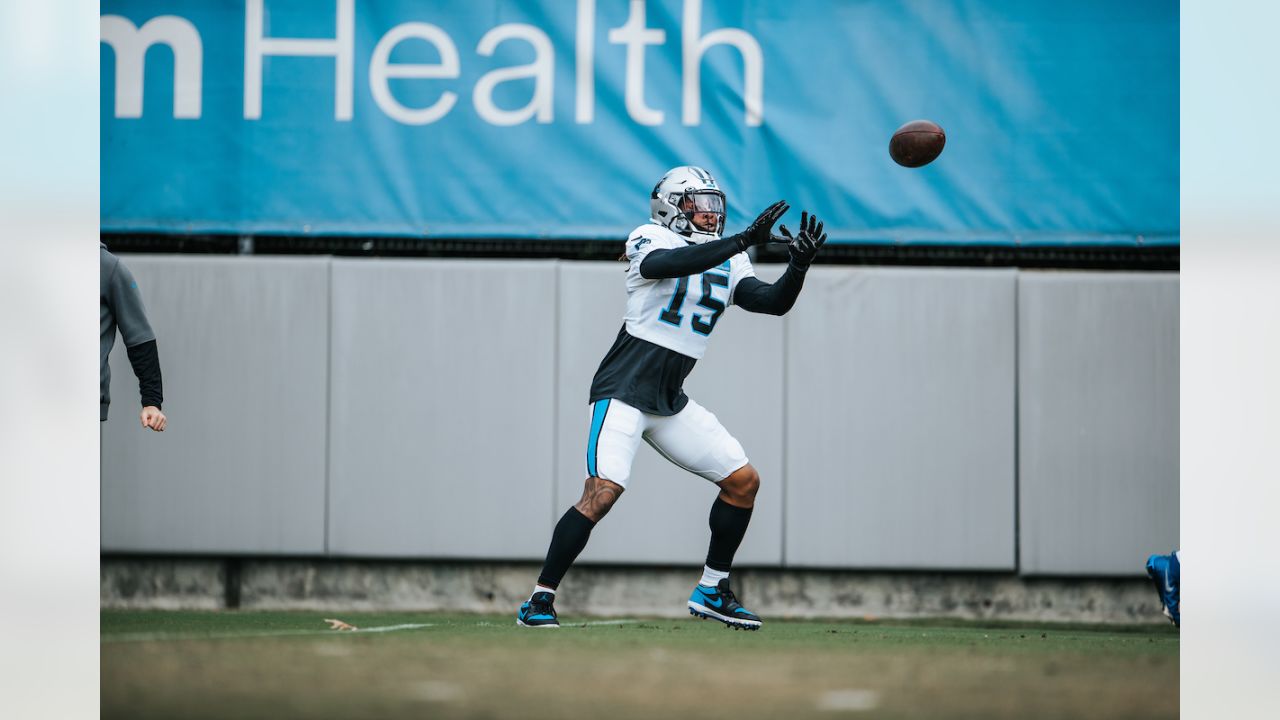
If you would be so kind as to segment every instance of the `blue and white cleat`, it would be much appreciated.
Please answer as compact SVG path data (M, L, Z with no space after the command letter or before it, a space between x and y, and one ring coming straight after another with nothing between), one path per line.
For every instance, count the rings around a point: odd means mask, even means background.
M518 612L517 621L517 626L544 628L558 628L559 624L553 605L554 601L554 594L547 592L534 593L531 598L523 603Z
M1164 615L1170 619L1176 626L1180 627L1179 595L1180 575L1180 563L1175 553L1168 555L1153 555L1148 558L1146 565L1146 572L1153 582L1160 598Z
M758 630L762 625L760 618L746 609L739 603L729 585L729 579L721 579L715 588L696 584L688 602L688 607L691 614L704 619L715 619L735 629Z

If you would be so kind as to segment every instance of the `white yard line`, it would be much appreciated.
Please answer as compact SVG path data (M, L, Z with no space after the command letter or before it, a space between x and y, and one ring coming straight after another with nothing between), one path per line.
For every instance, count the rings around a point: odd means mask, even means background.
M386 632L415 629L434 626L434 622L427 624L404 624L398 625L367 628L363 628L353 631L357 633Z
M211 640L271 637L308 636L340 636L370 633L381 633L420 629L435 626L434 622L426 624L407 624L362 628L350 631L322 630L235 631L227 632L201 633L192 632L174 633L157 632L116 634L102 637L101 643L165 641Z
M435 626L437 623L424 623L361 628L351 631L328 630L307 630L303 629L266 631L230 631L203 633L197 632L150 632L113 634L101 637L101 643L106 644L112 643L235 639L255 638L307 636L340 636L371 633L383 633L413 630ZM586 626L613 626L640 623L639 619L613 619L566 624L561 628L578 628ZM475 624L479 626L500 626L496 623L484 621Z

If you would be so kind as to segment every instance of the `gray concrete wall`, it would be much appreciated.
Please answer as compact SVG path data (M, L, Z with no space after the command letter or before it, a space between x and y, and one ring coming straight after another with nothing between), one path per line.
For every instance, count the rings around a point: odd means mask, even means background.
M170 429L157 435L136 426L137 389L122 348L113 353L113 413L103 429L103 550L114 552L539 560L556 520L582 491L589 380L620 327L625 294L620 263L515 261L129 256L158 335ZM820 267L813 270L795 310L783 319L731 310L685 388L740 439L764 480L750 531L738 555L739 566L990 571L1080 575L1139 574L1144 556L1177 544L1177 276L963 270ZM698 566L705 555L714 485L677 469L642 446L628 492L583 553L584 563ZM759 268L767 280L781 269Z
M329 553L336 555L406 557L531 559L542 556L551 530L554 437L555 327L556 266L548 262L517 262L334 260L329 451Z
M1151 552L1166 553L1179 546L1179 300L1177 275L1023 272L1019 279L1019 399L1021 571L1034 574L1131 574Z
M1015 437L1014 433L1015 351L1015 271L975 270L815 268L787 322L787 436L786 563L792 566L979 569L1013 570L1015 566Z
M102 548L111 551L322 554L325 546L325 470L329 273L328 259L128 257L124 260L136 277L157 340L169 426L162 434L140 428L138 385L120 341L112 352L111 418L102 427Z

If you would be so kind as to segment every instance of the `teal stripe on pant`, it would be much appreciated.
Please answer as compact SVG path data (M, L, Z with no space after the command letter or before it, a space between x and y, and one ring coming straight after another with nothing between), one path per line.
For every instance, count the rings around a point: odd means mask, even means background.
M611 399L605 399L596 402L594 406L591 426L587 450L587 471L589 477L597 477L597 448L599 437Z

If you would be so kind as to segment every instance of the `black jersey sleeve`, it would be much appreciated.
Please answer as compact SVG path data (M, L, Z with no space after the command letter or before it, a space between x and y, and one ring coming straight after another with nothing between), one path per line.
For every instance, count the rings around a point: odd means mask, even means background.
M732 302L750 312L782 316L792 308L803 286L805 272L798 270L789 264L787 269L777 282L771 284L766 283L753 276L743 278L735 287Z
M700 244L677 248L653 250L644 258L639 267L640 275L646 279L657 279L683 277L701 272L717 266L743 250L734 236Z

